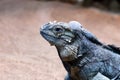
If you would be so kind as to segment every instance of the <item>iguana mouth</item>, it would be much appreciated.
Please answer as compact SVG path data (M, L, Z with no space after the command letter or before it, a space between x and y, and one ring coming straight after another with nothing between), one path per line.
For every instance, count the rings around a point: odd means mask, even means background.
M54 39L55 41L55 37L50 35L43 31L40 31L41 35L49 42L51 46L54 46L55 45L53 41Z

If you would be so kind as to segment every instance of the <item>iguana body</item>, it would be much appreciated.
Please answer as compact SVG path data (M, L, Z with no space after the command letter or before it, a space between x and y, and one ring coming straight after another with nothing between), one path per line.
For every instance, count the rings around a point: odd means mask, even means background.
M94 77L99 73L113 80L120 80L120 52L119 48L117 48L111 45L105 45L103 44L99 41L97 39L92 33L84 29L81 24L75 21L72 21L68 23L60 22L51 22L44 25L43 26L40 32L42 35L48 42L56 47L60 58L61 58L63 64L68 73L68 76L64 79L67 80L93 80Z

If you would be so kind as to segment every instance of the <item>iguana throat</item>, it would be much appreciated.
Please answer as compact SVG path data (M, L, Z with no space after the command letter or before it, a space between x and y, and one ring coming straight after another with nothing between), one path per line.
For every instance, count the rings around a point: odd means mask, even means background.
M78 52L79 44L77 44L77 41L74 42L68 45L66 45L63 47L58 47L56 46L59 51L59 54L62 60L65 61L71 61L77 59L79 55L78 56Z

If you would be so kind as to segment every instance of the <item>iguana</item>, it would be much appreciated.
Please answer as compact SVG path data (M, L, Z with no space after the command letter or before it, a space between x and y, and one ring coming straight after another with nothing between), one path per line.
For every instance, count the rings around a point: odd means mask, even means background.
M93 80L94 77L99 73L100 73L105 76L111 80L120 80L120 48L117 47L112 45L106 45L101 42L90 32L84 28L83 27L79 22L75 21L74 21L67 22L50 22L46 24L43 25L40 30L40 33L51 45L55 46L58 52L60 58L64 66L68 73L68 76L64 79L67 80Z

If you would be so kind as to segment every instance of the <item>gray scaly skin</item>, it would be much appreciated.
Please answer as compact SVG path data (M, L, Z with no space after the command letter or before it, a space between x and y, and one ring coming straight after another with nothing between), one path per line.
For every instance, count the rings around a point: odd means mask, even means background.
M112 80L120 80L120 52L119 48L116 47L111 45L105 45L99 41L97 39L92 33L83 28L81 24L79 22L75 21L70 21L69 23L61 22L50 22L42 26L42 27L40 31L41 34L50 44L55 46L58 52L60 58L64 66L68 73L68 76L64 79L67 80L93 80L94 77L99 73L100 73L105 76Z

